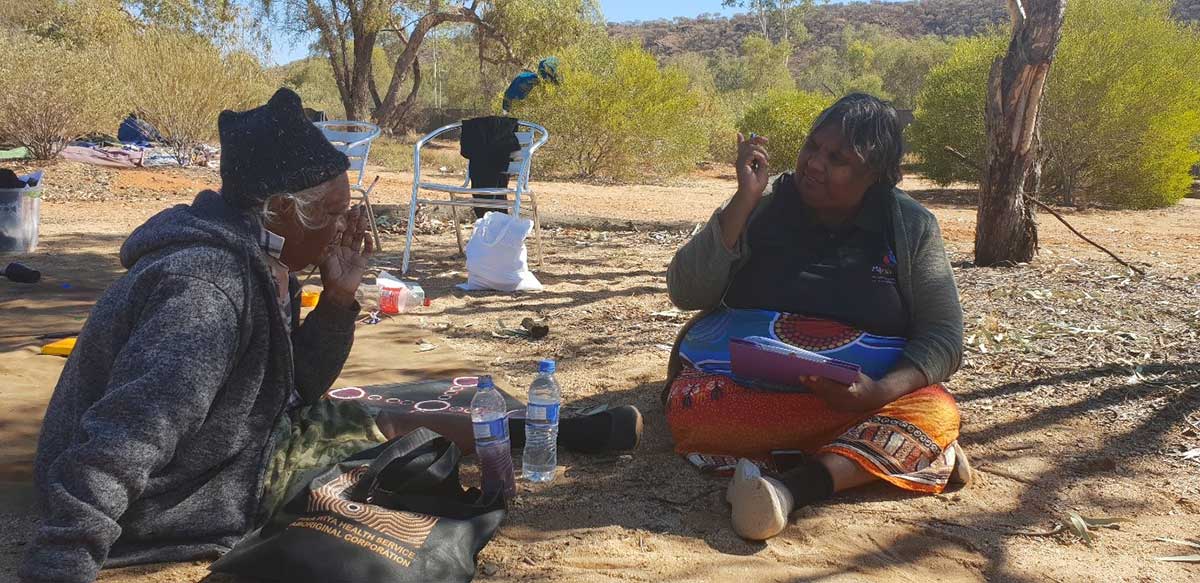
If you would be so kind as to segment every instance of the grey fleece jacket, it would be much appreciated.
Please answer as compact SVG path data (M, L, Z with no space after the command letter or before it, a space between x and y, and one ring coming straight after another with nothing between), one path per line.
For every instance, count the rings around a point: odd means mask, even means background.
M259 503L268 458L274 447L271 435L294 386L306 401L316 400L338 376L351 348L358 305L349 310L324 301L289 335L275 299L274 284L256 241L260 228L257 218L228 206L216 192L201 192L193 203L164 210L135 231L123 246L120 259L128 271L98 301L58 382L43 423L34 469L42 521L30 545L19 575L26 581L82 582L95 580L101 566L209 558L224 552L263 519Z
M931 384L945 381L960 367L963 348L963 315L952 270L945 252L939 226L935 217L918 202L898 189L892 189L887 195L898 265L897 279L901 296L909 313L910 327L903 356L925 375ZM734 276L748 260L752 251L745 230L732 251L724 246L719 219L722 205L712 216L704 229L678 250L670 265L667 276L668 290L672 302L681 309L710 310L719 306ZM791 180L791 173L786 173L774 178L748 220L748 226L767 208L782 180ZM668 375L673 379L680 366L677 340Z

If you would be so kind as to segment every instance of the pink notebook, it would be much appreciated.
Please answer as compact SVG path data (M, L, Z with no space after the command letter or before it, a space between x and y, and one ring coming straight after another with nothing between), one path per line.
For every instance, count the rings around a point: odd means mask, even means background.
M745 338L734 338L730 340L731 369L734 376L775 385L790 386L801 386L799 379L806 376L818 376L848 385L858 381L861 368L857 365L791 346L770 338L754 336Z

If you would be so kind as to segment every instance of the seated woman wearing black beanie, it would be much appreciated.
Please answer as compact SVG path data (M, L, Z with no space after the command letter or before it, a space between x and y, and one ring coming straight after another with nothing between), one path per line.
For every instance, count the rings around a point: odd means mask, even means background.
M666 277L671 300L680 308L706 310L683 331L673 353L665 392L666 414L678 452L704 468L735 470L728 492L734 530L747 539L766 539L782 531L793 508L825 499L836 492L878 480L912 492L939 493L949 481L969 479L969 467L958 443L959 413L952 395L940 385L958 368L962 353L962 310L935 216L898 189L902 139L895 109L874 97L855 93L841 99L817 117L791 171L770 179L765 138L739 139L737 163L738 190L699 233L676 253ZM787 379L789 387L732 374L731 339L754 337L794 352L798 348L858 365L862 370L849 385L813 375Z
M282 88L262 108L221 114L218 121L222 151L221 192L203 191L191 203L163 211L138 228L121 247L121 261L128 270L98 301L59 380L44 420L34 469L42 519L19 575L23 581L93 581L101 566L211 558L227 549L269 515L297 462L323 465L385 440L365 411L318 400L340 373L352 344L359 307L354 297L373 249L362 212L349 206L348 162L303 115L299 96ZM295 272L319 264L324 291L317 306L301 323ZM336 441L320 433L330 426L340 431Z

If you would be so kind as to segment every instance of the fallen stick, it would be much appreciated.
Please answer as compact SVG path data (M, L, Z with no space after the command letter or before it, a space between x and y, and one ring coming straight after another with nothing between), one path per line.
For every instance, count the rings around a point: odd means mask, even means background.
M1036 482L1026 477L987 465L975 465L976 470L1010 479L1019 482L1030 485L1036 485Z
M1088 243L1104 252L1121 264L1140 275L1145 276L1145 272L1141 269L1132 265L1121 258L1111 251L1084 235L1075 228L1062 216L1052 208L1028 193L1023 195L1025 199L1033 203L1053 216L1061 222L1072 232ZM945 150L955 156L966 165L977 171L982 171L980 167L963 154L949 146L942 146Z
M1108 249L1088 238L1076 229L1063 218L1060 214L1044 203L1030 195L1026 194L1025 198L1051 214L1066 226L1072 232L1088 243L1103 251L1115 260L1129 269L1142 276L1146 275L1143 270L1127 262Z

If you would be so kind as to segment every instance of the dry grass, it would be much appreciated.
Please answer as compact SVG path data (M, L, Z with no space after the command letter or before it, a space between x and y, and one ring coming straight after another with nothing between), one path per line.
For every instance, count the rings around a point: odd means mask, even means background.
M371 164L380 166L392 172L411 172L413 165L413 146L420 136L409 133L401 136L383 135L372 144L370 159ZM427 145L422 151L422 172L445 175L450 174L460 175L466 171L467 160L461 157L458 151L457 136L452 139L438 140Z
M0 142L13 143L28 147L36 160L54 158L71 139L100 127L114 126L118 118L116 101L109 83L112 79L111 66L96 55L69 50L19 34L0 33L0 44L5 46L5 53L0 62Z
M139 37L132 37L122 44L119 63L121 83L128 84L129 100L141 117L156 127L168 145L175 149L182 159L190 158L197 146L217 137L217 114L224 110L243 110L260 105L270 96L275 87L256 62L244 55L235 54L223 55L220 49L207 40L173 32L152 31Z

